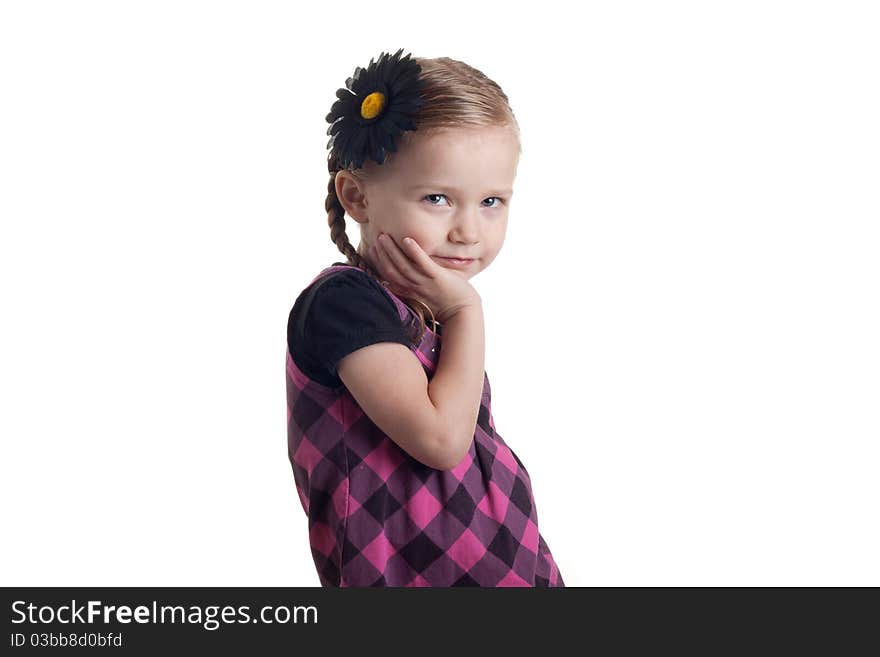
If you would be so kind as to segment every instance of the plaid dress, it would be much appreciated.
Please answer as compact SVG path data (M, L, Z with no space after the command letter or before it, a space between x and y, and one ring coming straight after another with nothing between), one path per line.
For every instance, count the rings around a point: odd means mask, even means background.
M299 369L287 348L286 375L288 417L288 452L300 501L307 516L311 551L323 587L484 586L564 587L563 579L538 528L537 513L528 471L496 431L491 412L491 390L486 373L474 438L466 457L452 470L435 470L411 457L372 422L344 386L333 388L316 381ZM440 336L427 327L419 345L410 346L431 380L440 352ZM383 287L397 306L402 323L408 324L415 314L401 299ZM311 283L350 266L333 266L324 269Z

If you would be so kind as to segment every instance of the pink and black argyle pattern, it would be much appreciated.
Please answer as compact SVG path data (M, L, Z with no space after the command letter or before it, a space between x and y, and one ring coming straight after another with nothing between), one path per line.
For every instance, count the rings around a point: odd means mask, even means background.
M321 584L326 587L481 586L564 587L563 579L541 534L529 475L524 465L496 432L491 412L491 389L486 374L474 439L464 460L452 470L434 470L411 457L372 422L343 385L333 389L310 378L297 367L288 349L286 371L288 418L288 452L301 504L307 516L311 551ZM411 346L431 379L441 350L440 337L428 327L419 345ZM404 302L386 289L399 311L403 323L414 317ZM331 266L322 271L313 282L348 266Z

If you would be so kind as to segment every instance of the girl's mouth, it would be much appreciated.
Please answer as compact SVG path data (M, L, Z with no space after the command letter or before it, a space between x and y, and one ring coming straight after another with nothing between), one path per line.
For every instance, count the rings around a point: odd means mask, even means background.
M435 256L443 265L458 268L465 268L469 266L475 262L475 259L466 259L448 258L439 256Z

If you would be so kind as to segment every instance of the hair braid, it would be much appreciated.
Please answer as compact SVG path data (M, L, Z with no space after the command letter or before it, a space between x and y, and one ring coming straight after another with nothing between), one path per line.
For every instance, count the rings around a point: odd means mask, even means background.
M356 250L350 242L346 232L345 211L336 193L335 184L336 173L342 169L335 157L328 157L328 169L330 174L327 197L325 203L325 209L328 213L327 217L331 239L349 263L366 271L371 275L378 278L378 274Z

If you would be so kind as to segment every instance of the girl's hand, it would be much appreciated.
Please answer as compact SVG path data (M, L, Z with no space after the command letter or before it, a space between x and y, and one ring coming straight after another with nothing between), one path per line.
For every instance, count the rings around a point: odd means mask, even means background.
M477 292L466 279L452 271L435 263L413 239L405 239L399 246L388 233L379 235L378 244L372 245L368 251L382 278L389 283L389 288L398 295L416 298L426 303L432 311L436 320L442 324L466 306L479 305L482 301Z

